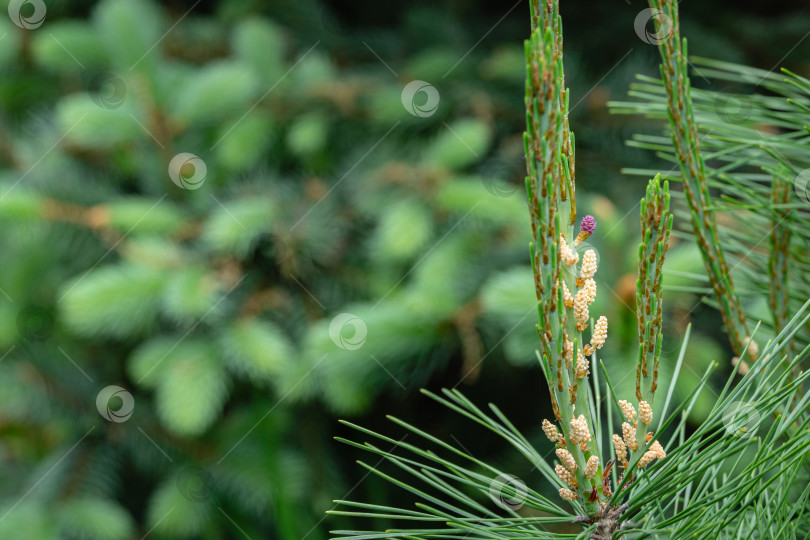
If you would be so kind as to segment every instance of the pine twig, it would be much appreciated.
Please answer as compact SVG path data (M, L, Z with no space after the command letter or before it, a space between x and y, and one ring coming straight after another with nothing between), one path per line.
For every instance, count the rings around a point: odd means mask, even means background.
M788 262L790 258L789 247L791 235L791 230L786 222L790 215L790 210L783 206L790 203L790 195L791 185L789 180L790 172L785 165L781 165L773 175L771 194L771 201L773 212L769 243L768 273L769 277L769 306L773 317L774 333L777 334L783 330L788 320ZM788 351L792 351L792 339L788 346Z
M729 267L718 236L718 225L711 203L704 159L700 151L698 134L690 92L690 81L687 68L686 40L680 38L677 3L672 0L649 0L659 35L667 35L658 43L662 59L661 73L667 95L668 115L672 131L672 137L683 179L684 192L689 206L693 231L728 333L732 347L739 357L742 353L750 336L746 319L734 287ZM748 347L749 356L755 361L754 347Z
M563 306L559 299L560 260L558 250L559 234L557 208L561 187L559 157L562 151L562 108L561 97L564 93L562 61L562 39L559 30L560 24L555 2L553 6L533 1L531 5L532 32L525 49L527 66L526 87L527 131L524 135L524 140L527 169L526 186L530 208L533 242L531 253L540 322L538 328L541 344L541 360L548 376L555 415L561 422L558 394L564 390L561 362L551 366L552 359L561 359L560 348L562 327L559 323L563 316Z
M636 395L638 400L652 404L652 398L657 388L657 383L661 346L663 337L662 328L662 277L663 265L672 228L673 216L669 211L670 201L668 183L664 182L662 188L659 175L648 183L646 196L641 202L641 223L642 241L639 247L639 256L636 304L639 338L639 354L636 375Z

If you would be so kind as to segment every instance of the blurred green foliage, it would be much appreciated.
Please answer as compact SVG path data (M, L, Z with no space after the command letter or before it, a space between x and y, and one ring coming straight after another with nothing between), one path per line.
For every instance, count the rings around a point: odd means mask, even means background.
M360 490L379 503L398 496L372 481L361 485L351 456L332 442L339 416L381 418L381 410L431 418L446 437L464 431L417 397L419 387L463 384L483 400L497 401L540 443L539 419L550 414L535 360L534 299L527 249L529 233L522 188L523 65L524 11L489 5L475 11L455 3L397 5L395 10L330 7L311 2L229 0L197 6L136 0L50 2L43 26L26 30L0 16L0 339L0 535L33 540L55 538L324 538L330 525L321 519L335 494ZM609 95L622 95L634 72L654 69L655 55L631 32L634 7L606 16L597 7L583 15L582 28L568 32L578 154L581 210L596 216L600 226L592 241L601 258L596 312L609 316L612 334L602 357L618 366L635 362L634 288L636 219L627 219L644 186L619 176L619 167L651 159L622 142L639 127L604 113ZM709 360L729 361L717 314L698 305L695 295L667 293L664 358L674 356L687 321L705 322L691 340L682 379L684 393ZM701 271L694 245L671 249L666 268L687 274ZM736 60L742 57L733 27L704 41ZM434 86L440 101L431 109L426 91L404 99L402 90L413 80ZM130 417L121 394L97 405L100 390L116 384L135 399ZM468 441L475 455L510 460L484 441ZM613 32L625 36L604 46L593 44ZM762 31L755 18L744 14L738 19ZM632 378L624 379L616 391L629 394ZM763 57L783 54L777 43Z

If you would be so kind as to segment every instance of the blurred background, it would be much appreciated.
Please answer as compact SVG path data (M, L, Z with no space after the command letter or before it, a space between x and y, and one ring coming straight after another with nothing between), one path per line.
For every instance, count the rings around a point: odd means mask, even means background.
M359 452L332 439L359 436L337 422L341 418L400 437L385 414L401 417L542 488L540 477L508 447L418 393L420 389L460 388L479 405L494 401L537 447L552 451L539 428L542 417L551 417L546 386L534 355L536 313L528 251L530 232L523 188L523 40L528 34L528 3L473 0L390 1L232 0L157 3L146 0L12 0L0 18L0 468L0 537L27 539L325 539L329 530L388 526L325 515L339 498L408 505L409 497L357 466ZM639 201L647 179L621 174L622 167L672 169L624 143L634 132L662 130L641 118L610 115L606 102L624 98L635 73L657 74L658 51L634 32L634 21L645 2L567 2L562 3L572 127L577 137L578 209L599 221L591 243L601 257L594 315L607 314L611 331L603 356L620 394L631 395L637 342L634 306ZM769 69L782 64L803 75L810 71L810 12L803 2L713 2L682 2L680 19L692 53ZM719 316L684 287L703 271L695 246L680 241L668 255L663 386L688 323L694 327L675 396L687 394L712 360L720 363L719 385L732 364ZM695 422L711 407L713 395L705 394L694 410Z

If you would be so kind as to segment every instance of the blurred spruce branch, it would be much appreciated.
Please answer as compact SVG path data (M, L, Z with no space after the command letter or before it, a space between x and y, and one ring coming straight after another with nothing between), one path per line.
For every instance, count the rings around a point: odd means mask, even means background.
M509 267L525 271L523 202L510 194L523 179L520 167L503 165L522 153L519 138L506 142L486 111L493 109L493 89L520 88L520 70L488 78L459 68L436 116L417 119L402 104L403 83L378 62L326 47L329 36L368 44L389 58L367 30L350 33L309 23L333 6L306 2L306 33L274 16L274 6L222 0L216 9L177 10L148 0L99 0L85 18L61 18L50 2L44 28L20 29L4 14L0 21L0 229L5 262L0 268L0 397L3 463L11 473L0 490L0 537L105 539L225 537L229 535L319 540L326 532L313 526L333 492L348 490L341 454L328 447L335 414L363 415L388 396L405 408L409 392L464 357L462 367L472 380L487 350L513 323L490 317L504 328L482 337L477 299L490 280ZM407 29L387 36L403 47L389 62L409 77L433 80L459 59L437 57ZM101 388L114 382L131 394L136 405L130 420L119 425L102 416L95 402ZM346 347L330 323L348 311L367 324L362 357ZM175 153L193 152L205 165L206 179L192 188L172 178ZM499 111L512 119L522 118L520 103L509 103ZM403 8L417 20L438 20L434 14ZM480 109L463 108L474 85ZM516 362L527 356L519 350L500 356ZM64 455L92 426L94 431L69 455ZM444 112L461 110L465 116L451 119ZM38 483L51 461L54 473ZM510 45L520 67L520 46Z

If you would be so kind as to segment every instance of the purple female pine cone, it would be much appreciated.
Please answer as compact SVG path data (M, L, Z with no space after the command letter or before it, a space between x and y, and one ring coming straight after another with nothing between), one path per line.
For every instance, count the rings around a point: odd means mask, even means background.
M580 227L581 231L589 235L593 234L595 230L596 226L596 221L594 217L590 215L587 215L582 219Z
M582 219L580 227L580 231L574 241L574 245L578 246L585 240L595 231L596 227L596 221L594 217L590 215L587 215Z

